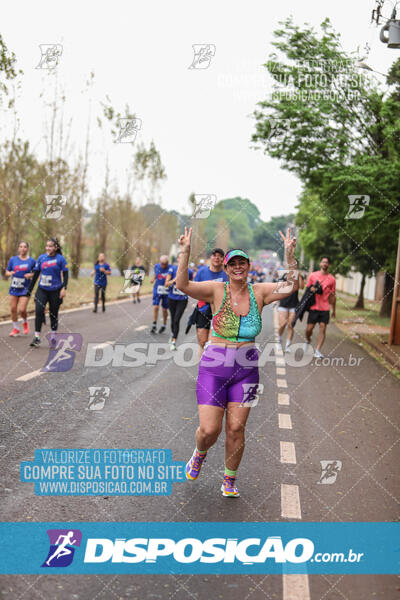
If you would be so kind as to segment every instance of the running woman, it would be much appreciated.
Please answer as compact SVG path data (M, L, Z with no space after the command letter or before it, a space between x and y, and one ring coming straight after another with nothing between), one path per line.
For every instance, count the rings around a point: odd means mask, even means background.
M194 280L197 282L203 282L211 280L218 282L223 282L228 281L227 275L223 268L224 252L221 248L216 248L212 250L210 258L210 267L206 266L199 268ZM196 325L196 330L200 353L201 354L205 345L209 338L212 313L210 304L204 301L200 300L197 304Z
M225 473L221 489L223 496L235 497L240 496L236 484L236 476L245 446L245 426L250 410L248 403L249 390L257 389L259 380L258 365L258 353L254 339L262 330L261 312L264 306L289 295L278 292L283 283L247 283L250 260L246 252L236 249L226 253L223 263L229 282L203 281L190 283L187 268L190 252L192 229L186 232L178 238L181 250L176 281L178 288L189 296L210 304L212 308L211 344L205 349L200 362L196 390L200 423L196 433L196 448L186 466L186 477L190 480L197 479L208 450L216 441L222 429L223 418L226 413ZM288 229L286 237L280 232L285 245L288 268L298 269L294 254L296 242ZM299 282L294 281L294 290Z
M138 256L135 260L135 264L131 268L132 274L132 278L131 280L133 285L137 286L136 291L132 293L132 297L133 303L136 303L136 300L139 304L141 302L139 294L140 294L140 288L145 276L145 267L141 264L141 260Z
M161 301L163 316L163 323L160 328L158 333L162 333L165 332L168 315L168 290L165 286L165 280L168 274L169 265L168 256L162 255L160 258L160 262L154 265L154 274L149 283L154 283L153 292L153 321L150 333L157 333L157 325L159 306Z
M111 274L111 268L109 264L105 261L105 257L104 253L100 253L92 271L91 276L95 275L94 280L94 290L95 294L94 299L94 307L93 312L97 313L98 302L99 300L99 295L101 295L102 307L102 311L105 312L105 293L107 285L107 276Z
M319 329L316 349L314 352L314 357L319 358L325 357L320 351L325 340L327 324L329 323L330 313L330 306L332 303L332 318L335 318L336 300L335 294L336 284L334 276L328 272L330 264L329 257L322 257L320 263L320 270L310 274L307 283L307 287L311 286L311 291L315 291L314 284L318 281L323 289L322 294L315 294L315 303L310 307L308 317L306 331L306 341L304 345L304 352L307 352L311 339L315 324L319 322Z
M180 320L187 305L188 301L188 296L181 292L176 286L177 265L171 265L169 268L165 283L165 285L168 289L168 305L171 317L171 337L169 341L171 350L176 350L176 342L179 332ZM188 269L189 276L189 280L193 280L193 272L191 268ZM179 259L179 252L178 254L178 261Z
M298 289L287 297L279 301L278 310L279 325L278 332L281 345L283 344L281 338L286 327L288 328L285 348L285 352L289 353L291 352L290 347L294 334L294 329L292 325L293 320L295 317L295 309L299 301L298 294ZM299 272L299 289L304 289L304 280L301 274Z
M29 301L29 297L27 293L30 284L30 280L33 276L33 270L36 260L29 256L29 245L26 241L21 241L18 247L18 255L11 257L8 263L5 275L12 278L9 289L10 301L11 317L13 324L13 328L9 335L15 337L20 335L20 328L18 322L18 310L22 319L23 331L25 335L29 333L29 326L27 320L27 305Z
M68 267L66 259L62 254L61 246L56 238L50 238L45 245L46 253L39 256L33 270L33 276L27 293L30 296L37 280L40 277L38 286L35 297L35 334L30 346L35 347L39 347L41 341L40 334L43 321L46 304L49 303L49 310L52 335L51 342L53 343L55 339L55 333L58 328L58 315L59 307L65 297L68 281Z

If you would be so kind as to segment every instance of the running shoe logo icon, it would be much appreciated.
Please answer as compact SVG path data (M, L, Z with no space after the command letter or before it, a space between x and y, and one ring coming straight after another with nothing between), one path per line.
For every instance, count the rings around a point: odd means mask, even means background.
M241 406L249 407L253 407L257 405L259 401L259 395L262 394L264 388L264 384L242 384L243 388L243 399L240 405Z
M62 217L62 212L63 208L66 204L67 199L65 195L54 194L56 195L46 195L45 198L46 204L44 213L43 217L46 218L58 220Z
M212 58L215 54L216 50L216 46L213 44L194 44L192 45L194 56L191 64L188 69L207 69L210 65Z
M369 205L370 201L370 196L366 195L348 195L349 203L349 208L347 213L344 219L359 219L363 217L366 209Z
M41 370L43 372L64 372L70 370L74 363L76 351L80 351L82 346L82 338L81 334L59 333L49 334L46 336L49 342L50 346L48 358L44 366Z
M47 557L41 567L54 567L56 568L69 566L73 560L76 547L80 546L82 538L82 532L79 530L57 529L46 530L50 542L50 546Z
M106 399L110 396L110 387L106 386L92 386L88 387L89 395L89 400L87 408L89 410L102 410L104 407Z
M338 474L342 467L342 461L336 460L329 460L331 461L324 460L320 461L322 471L320 479L317 483L320 484L333 484L336 480Z

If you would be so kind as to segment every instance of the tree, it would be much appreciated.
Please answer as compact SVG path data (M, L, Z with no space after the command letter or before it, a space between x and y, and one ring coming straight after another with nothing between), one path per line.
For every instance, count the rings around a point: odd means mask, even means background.
M301 29L289 18L275 34L275 46L281 55L273 54L270 61L265 65L274 80L274 96L257 104L259 108L255 111L256 129L252 139L270 155L280 159L284 168L297 174L303 182L304 186L296 222L301 226L300 239L309 258L319 258L322 242L326 248L323 252L333 255L335 271L344 274L354 265L364 275L357 305L362 307L362 295L365 277L382 269L387 269L390 275L395 257L395 246L393 242L393 222L398 223L398 191L399 141L400 91L399 64L390 71L390 81L396 90L386 99L375 83L356 71L354 57L341 50L339 35L332 30L329 20L323 22L319 33L307 26ZM349 218L349 196L370 197L371 202L362 219ZM392 240L382 244L382 238Z

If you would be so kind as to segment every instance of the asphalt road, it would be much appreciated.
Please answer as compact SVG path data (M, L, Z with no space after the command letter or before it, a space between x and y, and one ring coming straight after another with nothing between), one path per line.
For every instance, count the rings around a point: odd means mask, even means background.
M149 332L151 321L151 299L146 297L139 306L128 302L110 304L104 314L81 309L62 314L60 331L82 334L83 345L70 372L34 375L45 363L49 346L33 349L28 346L32 336L9 339L9 324L0 324L1 382L0 415L1 521L394 521L399 519L399 381L331 324L323 352L339 361L317 366L314 359L304 366L294 366L293 355L266 363L260 372L264 390L258 405L252 409L247 428L247 443L238 478L240 499L224 499L219 492L224 461L224 435L210 452L199 481L175 484L171 497L35 497L32 485L19 482L20 461L32 459L36 448L170 448L175 460L187 460L193 451L197 414L195 395L196 366L176 366L172 355L158 364L138 367L84 367L87 343L168 342L169 333L153 336ZM0 577L1 595L8 599L73 599L146 598L255 600L260 599L363 600L371 598L398 599L399 581L395 575L313 575L286 583L281 575L253 576L160 575L151 577L136 575L103 576L5 575ZM89 386L108 386L111 391L102 410L88 410ZM322 460L341 461L341 469L334 484L319 485ZM272 307L264 309L264 329L258 340L262 345L274 342L274 323ZM193 329L187 337L181 332L179 342L194 341ZM305 325L299 324L295 340L299 341ZM347 366L351 357L362 360ZM32 379L19 379L33 373ZM181 324L186 324L187 310Z

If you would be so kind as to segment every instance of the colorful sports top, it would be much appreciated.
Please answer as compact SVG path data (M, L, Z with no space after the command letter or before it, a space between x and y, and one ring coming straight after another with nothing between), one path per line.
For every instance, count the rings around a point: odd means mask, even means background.
M252 283L247 283L250 296L250 308L248 313L244 316L236 314L232 307L230 289L227 295L227 287L228 283L225 283L223 300L219 309L213 316L211 327L212 335L223 338L229 341L239 342L254 341L255 337L261 332L262 326L262 320L254 294Z
M25 274L32 272L36 262L32 257L28 257L22 260L19 256L14 256L10 258L7 267L7 271L14 271L14 275L12 277L8 295L21 296L26 295L28 289L31 281L30 279L25 278Z
M107 285L107 274L101 271L100 269L103 268L107 271L108 271L112 270L109 264L105 262L102 264L98 262L94 265L95 275L94 280L94 284L105 288Z
M154 264L154 272L155 280L153 288L153 295L168 295L168 288L165 287L165 279L168 274L169 270L169 265L163 268L160 263Z

